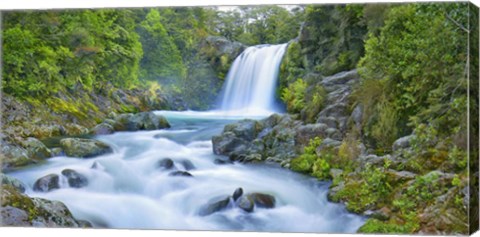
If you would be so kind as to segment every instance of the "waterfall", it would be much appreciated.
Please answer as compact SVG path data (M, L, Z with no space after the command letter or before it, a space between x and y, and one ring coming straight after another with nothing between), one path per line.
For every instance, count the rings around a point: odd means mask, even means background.
M235 59L228 73L222 93L221 109L225 111L240 111L243 113L254 113L268 111L276 111L275 104L275 92L280 64L288 44L282 44L280 45L261 45L249 47L240 55Z

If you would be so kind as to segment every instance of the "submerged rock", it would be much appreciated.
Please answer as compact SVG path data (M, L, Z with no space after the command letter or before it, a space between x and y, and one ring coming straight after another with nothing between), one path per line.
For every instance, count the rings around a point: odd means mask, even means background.
M216 159L215 158L214 163L218 165L232 164L234 163L230 160Z
M169 158L167 158L160 160L158 163L158 167L164 169L168 170L174 168L174 164L173 160Z
M187 160L183 160L180 162L186 171L192 170L196 168L194 164L191 161Z
M223 210L227 208L230 201L230 196L221 196L223 197L218 197L211 200L199 210L199 215L204 216L210 215L216 212L222 211Z
M169 175L169 176L173 176L188 177L193 177L193 175L188 172L184 171L173 171L175 172L171 172Z
M64 169L61 173L63 174L62 175L66 177L68 182L69 186L75 188L80 188L84 187L88 185L88 179L83 175L74 170L70 169Z
M91 139L73 138L65 138L60 140L60 144L66 155L70 157L90 158L109 153L113 152L111 147L105 143L100 141Z
M254 202L250 196L241 196L236 202L237 207L247 212L253 212L255 205L255 203Z
M58 189L60 188L59 183L59 176L55 174L50 174L40 178L34 183L33 190L39 192L48 192L52 190Z

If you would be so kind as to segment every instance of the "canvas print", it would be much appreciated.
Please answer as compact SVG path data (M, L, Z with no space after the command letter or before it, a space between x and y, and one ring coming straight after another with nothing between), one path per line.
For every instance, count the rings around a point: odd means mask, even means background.
M478 7L468 2L439 2L435 3L388 3L125 8L40 10L1 10L1 96L1 226L130 229L328 233L468 235L478 229Z

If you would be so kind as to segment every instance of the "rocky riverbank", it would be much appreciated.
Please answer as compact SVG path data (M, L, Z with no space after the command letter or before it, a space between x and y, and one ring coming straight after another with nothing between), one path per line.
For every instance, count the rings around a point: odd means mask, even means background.
M58 147L48 147L38 139L33 137L22 138L16 137L9 142L2 140L2 172L21 168L27 165L40 163L48 159L59 155L87 159L114 151L109 145L93 138L80 138L75 136L84 137L111 133L118 131L156 130L170 127L168 121L163 117L150 112L116 114L112 112L107 119L90 129L82 127L82 133L67 133L61 125L52 126L55 133L49 133L56 137ZM9 226L61 227L91 227L92 225L86 221L76 220L65 205L61 202L29 197L25 193L26 187L18 180L1 173L1 207L2 225ZM38 179L32 188L38 192L47 192L59 188L60 177L55 174L50 174ZM80 188L88 184L88 180L81 174L73 170L66 169L61 172L71 188ZM12 141L20 141L18 145Z
M366 146L360 137L351 135L353 131L362 129L363 109L361 104L351 108L350 96L352 89L359 81L359 75L353 70L321 79L317 86L322 86L326 92L326 106L316 114L314 123L306 123L302 113L295 115L281 115L275 114L263 120L244 120L225 126L224 131L212 139L214 153L228 156L231 161L247 163L252 162L264 162L274 164L324 180L332 181L328 195L330 201L344 203L349 211L367 216L371 218L358 231L365 233L377 233L381 232L434 234L461 233L467 230L468 222L467 208L469 203L467 180L461 169L453 168L450 160L439 157L435 160L422 158L424 151L421 145L424 134L414 134L399 138L393 143L391 152L380 154Z

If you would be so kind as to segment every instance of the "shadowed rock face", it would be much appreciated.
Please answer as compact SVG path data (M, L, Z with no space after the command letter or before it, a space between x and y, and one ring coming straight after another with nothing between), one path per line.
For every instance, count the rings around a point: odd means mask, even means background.
M88 185L88 179L83 175L74 170L70 169L66 169L61 172L63 176L65 176L67 179L69 186L75 188L79 188L84 187Z

